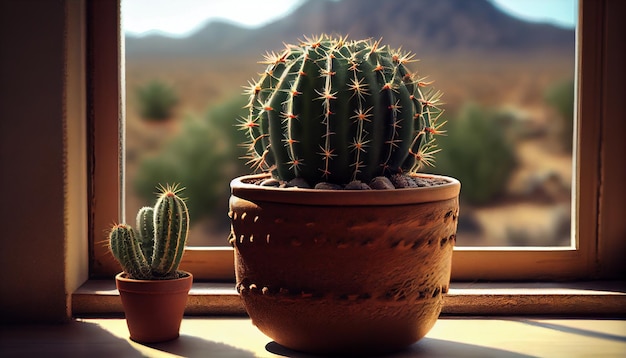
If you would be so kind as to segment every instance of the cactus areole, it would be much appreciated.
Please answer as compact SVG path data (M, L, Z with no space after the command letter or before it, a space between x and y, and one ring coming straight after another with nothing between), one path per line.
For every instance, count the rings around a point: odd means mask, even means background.
M436 122L443 111L438 107L441 93L430 88L430 84L406 66L415 61L413 54L400 50L394 50L372 39L349 41L345 38L323 35L306 39L298 45L288 44L281 53L268 53L263 62L267 67L258 80L250 83L246 93L250 96L248 116L240 119L239 127L247 133L247 160L256 171L270 171L275 178L286 181L302 177L311 187L320 182L327 182L342 185L355 180L366 182L377 176L416 172L426 165L432 165L434 153L438 151L434 141L443 123Z

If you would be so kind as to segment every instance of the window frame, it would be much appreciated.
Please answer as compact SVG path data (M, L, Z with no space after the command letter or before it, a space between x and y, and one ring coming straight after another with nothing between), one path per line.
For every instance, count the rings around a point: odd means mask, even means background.
M573 199L572 229L575 237L575 247L522 248L500 247L456 247L453 257L452 281L532 281L618 278L626 271L618 253L626 252L623 240L626 230L618 218L624 217L626 210L619 200L610 200L613 190L623 194L618 179L626 177L617 155L624 146L618 135L625 125L619 121L621 103L609 100L624 90L619 78L623 78L624 70L620 68L619 53L624 51L624 36L608 30L612 27L621 26L617 17L619 2L607 0L580 0L577 33L577 125L575 131L578 145L575 153L574 180L576 184ZM124 164L124 81L123 39L120 23L120 1L89 1L87 8L88 120L89 216L90 278L112 278L120 269L106 247L106 233L112 223L123 218L124 181L120 171ZM180 268L193 272L197 280L214 281L234 281L233 254L231 247L189 247L186 251Z

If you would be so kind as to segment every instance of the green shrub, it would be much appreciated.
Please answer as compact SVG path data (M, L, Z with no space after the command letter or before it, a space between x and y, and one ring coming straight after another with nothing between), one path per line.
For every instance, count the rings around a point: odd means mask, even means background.
M174 107L178 104L179 100L175 90L170 86L158 80L153 80L145 85L137 88L136 91L136 97L138 102L139 112L142 118L155 121L162 121L171 118Z
M513 145L507 138L504 126L506 121L499 120L497 113L471 104L463 108L458 118L449 121L447 125L447 136L440 137L440 145L443 150L438 154L436 167L434 171L441 174L452 176L460 180L462 184L461 198L465 203L477 205L485 204L502 194L512 173L516 166L516 162Z
M558 112L560 122L558 135L564 150L571 152L573 145L574 106L575 97L574 84L574 79L564 80L549 87L544 96L546 102Z
M154 195L154 188L158 183L169 182L176 182L185 187L186 201L192 221L211 216L223 220L224 225L228 226L228 218L224 213L228 206L229 182L233 177L249 171L243 162L237 159L244 153L244 149L237 151L241 134L232 124L232 118L245 114L244 104L238 95L236 100L210 109L203 119L188 117L184 119L179 134L164 146L163 150L154 157L145 158L141 161L133 184L136 191L143 200L150 201Z
M209 108L205 116L205 120L209 123L211 127L220 131L229 140L232 158L236 163L236 170L237 174L249 173L251 169L239 158L246 155L246 147L239 145L247 140L246 134L237 127L233 122L233 118L238 118L243 117L247 114L248 110L245 106L247 105L247 99L238 93L236 93L228 100L218 105L213 106Z

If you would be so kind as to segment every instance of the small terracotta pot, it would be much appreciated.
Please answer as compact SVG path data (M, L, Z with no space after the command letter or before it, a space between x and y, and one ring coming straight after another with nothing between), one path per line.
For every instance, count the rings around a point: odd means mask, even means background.
M193 277L191 273L183 272L187 275L179 279L167 280L137 280L128 278L123 272L116 275L116 285L120 294L131 339L143 343L153 343L171 340L178 337L181 323L184 313L189 291L192 285Z
M448 291L451 268L451 258L456 236L460 182L450 177L447 184L427 188L359 191L267 188L248 183L261 176L248 176L233 180L230 204L237 287L246 309L254 324L264 333L278 343L293 350L327 354L370 354L397 351L421 339L434 325L441 311L444 294Z

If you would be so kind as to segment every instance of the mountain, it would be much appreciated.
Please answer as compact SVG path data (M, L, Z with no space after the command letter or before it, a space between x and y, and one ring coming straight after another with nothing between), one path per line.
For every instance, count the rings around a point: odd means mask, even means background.
M246 29L233 24L214 21L186 38L171 38L159 35L140 37L126 36L126 53L129 58L140 56L207 56L223 54L250 54L256 56L268 50L279 50L284 42L294 42L306 35L325 33L348 35L351 40L370 37L384 39L384 43L418 53L417 56L463 52L504 52L522 54L529 49L540 50L573 50L575 35L574 31L546 24L528 22L509 16L498 9L487 0L312 0L308 0L290 15L258 29Z

